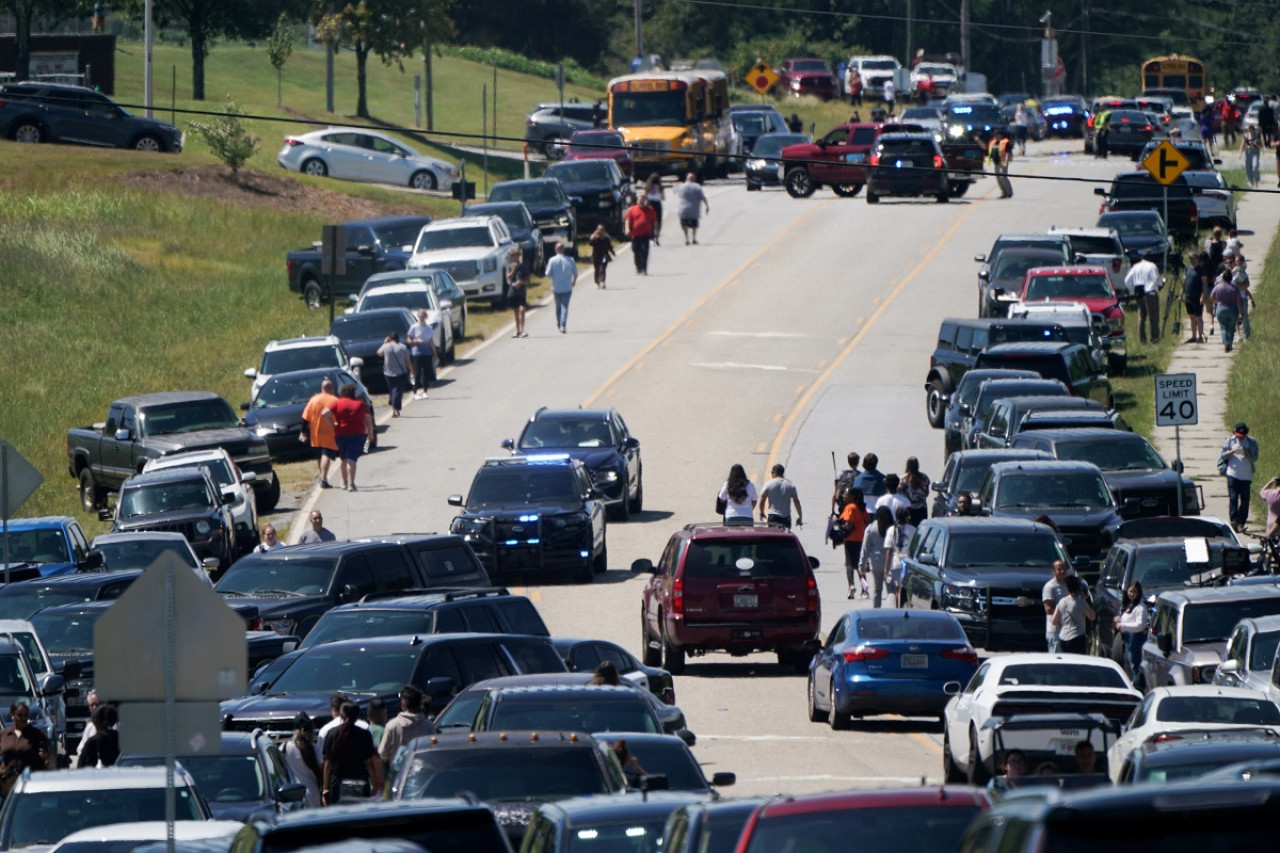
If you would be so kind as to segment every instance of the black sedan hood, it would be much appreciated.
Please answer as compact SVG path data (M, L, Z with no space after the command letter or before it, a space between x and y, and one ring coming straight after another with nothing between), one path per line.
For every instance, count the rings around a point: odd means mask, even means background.
M508 503L467 507L461 518L513 518L534 515L549 517L581 512L582 508L581 502L570 498L563 501L545 500L535 503L522 503L516 506Z

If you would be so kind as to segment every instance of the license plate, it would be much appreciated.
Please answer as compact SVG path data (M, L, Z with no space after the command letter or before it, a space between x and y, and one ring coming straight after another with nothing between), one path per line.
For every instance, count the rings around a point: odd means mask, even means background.
M928 668L928 656L924 654L903 654L901 657L901 664L903 668Z
M738 608L758 608L758 595L752 594L735 594L733 598L734 606Z

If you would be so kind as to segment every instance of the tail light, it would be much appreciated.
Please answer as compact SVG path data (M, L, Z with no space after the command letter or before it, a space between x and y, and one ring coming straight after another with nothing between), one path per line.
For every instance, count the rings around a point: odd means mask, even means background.
M1198 222L1198 210L1194 204L1191 205L1190 218L1194 224Z
M940 657L947 660L959 660L970 664L976 667L978 664L978 656L976 652L973 648L967 646L941 651Z
M1119 257L1113 259L1111 264L1113 272L1118 273L1121 271L1122 261Z
M934 168L938 169L942 169L946 168L946 164L944 158L940 155L934 155L933 160Z
M1149 124L1142 126L1142 130L1145 131L1149 132L1153 130L1153 126Z
M1151 738L1147 739L1149 743L1160 743L1174 741L1179 741L1183 739L1182 737L1175 734L1164 733L1160 733Z
M683 578L677 578L673 584L671 607L673 615L683 615Z
M807 581L807 612L816 614L819 609L819 598L816 584L816 580L811 574Z
M877 153L873 153L870 158L870 165L874 167L879 165L880 160L880 155Z
M286 137L284 141L286 145L294 147L306 144L302 140L292 137Z
M263 631L270 630L265 621L260 617L255 617L248 622L247 629L251 631Z
M889 652L883 648L863 645L854 648L845 650L842 655L846 662L857 662L887 658L889 656Z

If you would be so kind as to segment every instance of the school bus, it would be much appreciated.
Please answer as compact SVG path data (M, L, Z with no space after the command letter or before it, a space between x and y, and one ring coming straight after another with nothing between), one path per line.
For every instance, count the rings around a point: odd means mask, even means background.
M639 178L655 173L681 176L691 170L703 178L727 174L729 166L727 157L731 144L727 78L722 72L707 70L676 72L644 72L615 78L608 83L609 127L619 131L633 151L635 170Z
M1204 63L1196 58L1174 55L1151 58L1142 64L1141 73L1141 83L1144 96L1151 90L1179 91L1185 93L1185 104L1198 113L1203 110L1205 103L1205 93L1207 89L1207 70Z

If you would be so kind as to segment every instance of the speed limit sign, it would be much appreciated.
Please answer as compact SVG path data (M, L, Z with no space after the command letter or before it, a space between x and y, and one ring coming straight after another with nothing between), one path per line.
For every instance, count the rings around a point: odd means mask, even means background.
M1165 374L1155 376L1156 426L1172 426L1193 425L1198 423L1196 376L1193 372L1184 374Z

